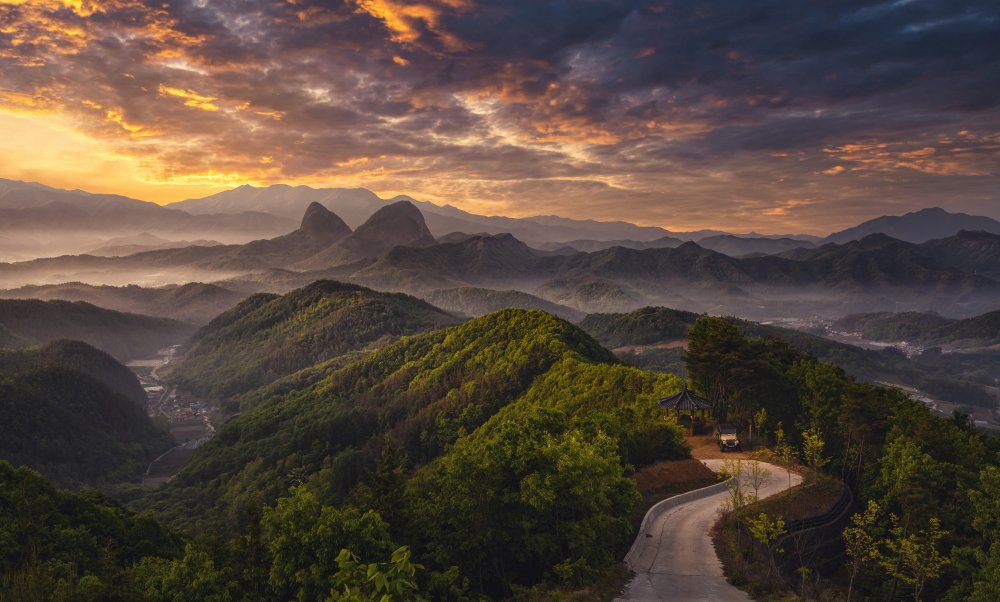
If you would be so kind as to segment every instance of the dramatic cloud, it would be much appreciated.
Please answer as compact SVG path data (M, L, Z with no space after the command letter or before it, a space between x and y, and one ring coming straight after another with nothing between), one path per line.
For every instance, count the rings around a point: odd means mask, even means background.
M95 169L80 185L166 201L244 182L366 186L384 195L403 193L483 212L518 215L553 213L584 218L621 219L676 228L722 227L733 230L825 232L870 216L934 206L1000 216L1000 11L992 0L860 2L726 1L345 0L206 0L182 1L0 0L0 110L12 124L0 150L6 178L28 174L51 183L90 171L83 164L117 165L119 170ZM67 136L45 168L34 131ZM83 134L88 153L70 159L71 138Z

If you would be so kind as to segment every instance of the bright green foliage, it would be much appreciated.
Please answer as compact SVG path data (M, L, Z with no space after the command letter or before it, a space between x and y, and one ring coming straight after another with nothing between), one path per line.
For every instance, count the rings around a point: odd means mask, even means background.
M967 507L967 490L988 486L976 478L1000 448L1000 441L977 434L963 416L946 419L932 415L926 406L898 391L858 382L839 369L820 363L796 349L763 339L751 339L742 334L736 321L702 316L692 329L688 356L690 376L703 391L730 391L728 400L738 416L743 402L752 398L778 423L776 452L787 462L793 448L802 445L806 462L844 478L854 488L857 500L877 500L885 517L894 514L910 527L930 534L932 519L939 522L943 540L958 551L959 560L930 571L914 566L910 571L915 590L920 581L921 595L941 596L947 584L953 584L951 599L963 599L972 593L976 582L982 591L989 591L993 540L976 531ZM804 428L804 434L786 437L780 423ZM878 595L875 582L861 581L862 595ZM771 331L761 326L756 331L768 337ZM873 529L874 533L887 527L879 524ZM717 353L722 361L712 363Z
M364 559L388 558L392 550L387 524L373 511L364 512L353 508L340 509L321 505L315 496L302 485L291 488L290 496L279 499L276 505L265 510L263 521L267 548L272 559L269 580L269 584L279 599L307 601L322 599L331 589L342 585L338 572L339 558L344 547L355 551Z
M172 445L169 434L150 420L135 396L144 397L134 375L108 355L83 343L67 341L58 341L39 349L20 351L0 351L0 458L15 464L32 467L61 485L70 486L105 484L140 480L149 462Z
M156 494L170 497L172 504L187 497L185 488L195 483L210 483L210 487L191 490L190 503L199 511L218 502L217 509L235 506L245 495L263 495L262 501L279 497L296 478L304 478L324 500L348 494L365 470L373 467L387 434L419 465L439 455L462 434L473 431L502 407L514 401L561 359L613 362L612 356L581 331L566 322L540 311L505 310L452 328L401 341L344 368L310 386L268 400L228 423L211 442L203 446L178 478ZM606 403L627 405L634 402L625 390L616 396L605 393ZM647 376L649 382L670 383L669 377ZM647 408L654 388L643 385L645 391Z
M864 512L851 515L851 526L845 528L843 532L845 551L848 557L850 579L847 596L849 602L852 596L854 582L857 576L862 570L879 564L881 560L876 522L881 512L878 503L870 499Z
M310 366L371 344L382 338L414 334L457 323L457 318L409 295L377 292L363 287L330 281L318 281L282 296L260 294L252 296L233 309L222 314L196 333L184 363L178 367L172 378L196 393L221 397L241 393L266 384Z
M331 592L326 602L426 602L419 594L415 576L425 567L411 561L411 552L407 546L403 546L393 551L389 562L364 564L348 549L343 549L337 558L338 571L335 577L336 586Z
M950 561L939 551L939 541L948 534L940 528L940 520L936 518L930 519L929 526L926 530L908 533L906 528L895 515L891 515L890 537L884 541L885 551L882 555L882 567L893 577L912 588L915 602L919 602L927 581L939 577L942 569Z
M979 558L980 566L974 578L973 588L967 599L971 602L994 602L1000 598L1000 542L994 541L986 553Z
M457 565L483 592L504 593L511 584L528 585L547 577L572 583L590 577L617 557L632 537L628 518L639 498L632 482L624 476L613 439L600 433L588 435L567 426L566 415L556 410L539 409L531 414L514 417L510 411L497 416L488 426L459 441L449 453L419 474L409 495L416 515L418 540L425 543L429 556L440 566Z
M789 490L791 487L791 465L795 458L795 450L789 442L784 430L782 423L779 422L776 428L775 435L775 453L786 468Z
M197 455L177 480L156 492L164 508L180 517L201 511L232 528L242 506L280 497L279 487L303 482L264 515L270 588L286 598L309 598L330 590L336 556L346 547L369 563L388 556L386 549L369 551L352 535L375 514L329 506L347 500L392 516L392 539L409 544L429 567L428 592L461 592L466 579L489 594L508 593L510 584L533 585L543 578L576 582L602 570L622 553L632 534L628 520L637 497L632 481L624 476L625 462L637 464L689 455L678 428L667 423L655 401L680 389L679 379L614 363L613 357L579 329L542 311L505 310L449 329L401 341L279 397L268 399L230 422ZM323 539L315 535L321 528L341 534Z
M822 467L826 465L829 459L823 456L825 444L819 429L815 427L806 430L802 434L802 455L807 465L815 471L819 471Z
M791 374L798 386L800 400L804 407L806 416L802 428L817 427L834 423L837 418L839 407L844 396L848 381L844 371L836 366L811 360L801 360L792 365Z
M234 599L239 584L228 581L223 573L216 567L214 562L207 552L188 544L185 548L183 557L172 561L161 558L147 557L129 570L129 579L135 584L141 599L151 602L186 602L192 600L208 602L229 602Z
M149 516L130 512L96 492L69 493L55 489L37 474L25 468L15 469L5 462L0 462L0 600L87 599L108 599L110 592L107 588L121 575L126 566L148 556L171 556L181 552L178 538Z
M769 562L768 579L774 569L774 547L778 539L787 532L784 518L780 516L770 517L765 513L761 512L756 516L750 515L745 517L744 521L752 537L763 545L767 552L769 557Z
M1000 599L1000 467L991 464L982 470L979 477L979 488L969 492L973 508L973 517L972 526L981 536L981 540L974 551L978 569L973 577L974 585L970 598L976 602L985 602Z

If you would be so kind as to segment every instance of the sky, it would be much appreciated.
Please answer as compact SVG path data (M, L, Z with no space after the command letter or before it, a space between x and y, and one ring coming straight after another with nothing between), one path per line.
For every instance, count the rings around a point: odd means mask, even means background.
M663 226L673 230L716 229L824 234L872 217L934 206L1000 218L1000 6L993 0L802 1L464 0L204 0L180 1L0 0L0 177L97 192L112 192L162 203L205 195L245 183L369 188L384 197L404 194L485 214L520 216L547 214Z

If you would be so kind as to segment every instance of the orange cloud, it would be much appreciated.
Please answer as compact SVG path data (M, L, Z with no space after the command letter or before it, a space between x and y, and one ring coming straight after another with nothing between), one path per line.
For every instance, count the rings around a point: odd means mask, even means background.
M453 34L444 29L440 21L445 8L455 11L464 11L471 7L471 3L464 0L439 0L435 3L408 3L398 0L356 0L358 10L380 20L391 33L391 40L402 43L416 43L420 38L422 33L421 29L425 28L438 37L448 50L454 51L467 49L469 45Z
M185 100L184 105L190 107L208 111L214 112L219 110L219 106L213 103L218 99L212 97L204 96L190 90L174 88L161 84L158 89L161 95L167 95L183 99Z
M812 205L816 202L808 199L791 199L783 202L781 205L767 209L761 212L763 215L770 216L786 216L797 208Z
M108 121L116 124L126 131L134 138L141 138L154 136L158 135L158 132L145 128L144 126L127 122L121 109L108 109L105 115Z
M824 149L825 153L839 160L851 164L850 172L889 172L901 170L910 170L929 175L948 176L985 176L991 173L992 158L983 154L971 152L975 148L986 149L988 137L981 137L965 132L959 140L942 134L928 145L928 141L871 142L851 143ZM822 173L840 173L844 168L834 172L828 170Z

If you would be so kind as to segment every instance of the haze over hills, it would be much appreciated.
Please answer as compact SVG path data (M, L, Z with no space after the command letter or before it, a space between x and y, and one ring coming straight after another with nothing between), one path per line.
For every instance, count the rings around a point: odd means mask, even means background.
M937 307L959 318L994 308L999 291L1000 235L966 232L916 245L877 234L841 245L829 243L819 247L794 239L707 237L702 242L736 252L757 250L752 255L740 258L713 251L690 241L671 247L632 249L616 246L585 254L564 248L558 252L537 251L510 234L486 235L451 234L434 240L420 210L408 200L384 205L353 232L339 217L314 201L308 206L299 228L292 233L246 244L151 251L124 257L74 256L0 265L0 278L14 282L115 279L121 281L138 274L156 274L160 280L191 279L223 281L223 286L246 292L284 292L326 277L380 289L426 295L436 290L466 287L521 291L579 311L622 311L650 304L760 318L816 314L835 317L861 309L898 309L897 300L905 299L910 310ZM796 248L774 255L760 255L762 249L774 251L791 246Z
M477 317L507 308L526 309L524 310L537 309L542 310L572 322L578 321L584 317L584 313L569 307L557 304L523 292L514 290L498 290L468 287L433 291L424 297L428 302L447 311L466 316Z
M44 301L34 299L12 300L0 300L0 343L4 347L23 347L44 344L54 340L70 338L86 342L114 356L121 361L155 356L158 350L184 341L194 330L190 325L164 318L122 313L82 302Z
M86 251L82 254L102 256L125 256L147 251L180 248L192 246L215 246L223 244L217 241L204 239L198 240L170 240L145 232L139 234L120 237L114 237L103 242L102 246Z
M224 311L231 308L244 298L245 294L212 284L193 283L155 288L147 288L134 285L120 287L108 286L98 286L77 282L61 284L30 286L0 291L0 299L28 299L78 301L121 312L151 316L158 316L196 325L204 324Z
M206 242L243 243L255 238L272 238L291 229L311 203L318 203L340 216L349 227L356 228L388 203L403 201L411 202L421 210L431 233L438 237L454 232L501 234L510 233L526 243L549 251L559 247L552 243L575 243L577 250L596 251L608 243L639 248L646 243L662 246L677 246L673 241L706 241L703 246L736 255L778 252L789 249L794 242L769 243L765 241L787 239L809 243L820 241L819 237L797 234L789 235L733 234L711 230L692 232L671 232L663 228L637 226L623 222L601 222L550 216L515 218L476 215L448 205L441 206L402 195L385 201L367 189L317 189L301 186L274 185L264 188L245 186L200 199L189 199L165 207L125 197L55 189L39 184L0 179L0 256L21 261L43 253L32 240L53 238L44 254L48 256L101 249L101 254L121 254L128 249L103 250L108 240L148 233L161 240L156 246L173 246L195 235ZM935 207L902 216L886 216L829 236L825 241L841 243L879 231L904 241L919 242L955 235L959 230L1000 232L1000 223L990 218L948 213Z
M981 231L1000 235L1000 221L988 217L949 212L937 207L932 207L898 216L882 216L828 236L824 241L840 244L855 240L859 240L873 234L883 234L903 241L920 244L930 240L950 237L961 231Z
M290 264L291 268L300 270L319 269L334 266L384 254L394 247L421 247L433 245L437 242L425 223L422 213L410 201L397 201L379 209L353 232L348 233L335 243L307 258Z
M546 216L531 218L514 218L476 215L448 205L442 206L404 196L383 200L367 189L316 189L305 186L290 186L278 184L264 188L244 186L199 199L190 199L169 205L193 214L212 213L237 213L247 208L289 218L298 217L309 203L318 202L342 217L349 226L356 228L387 203L407 201L417 206L424 215L429 229L437 237L453 232L485 232L493 234L509 232L523 240L531 242L543 242L586 238L652 240L669 233L661 228L637 226L623 222L602 222Z
M0 179L0 234L6 241L0 248L30 250L33 239L35 257L56 255L67 252L81 252L89 248L94 248L107 239L149 232L171 240L189 239L193 237L238 242L289 231L294 222L268 213L242 211L237 213L194 215L152 203L115 195L92 194L77 190L73 191L55 189L39 184ZM40 246L39 241L51 241L48 245Z

